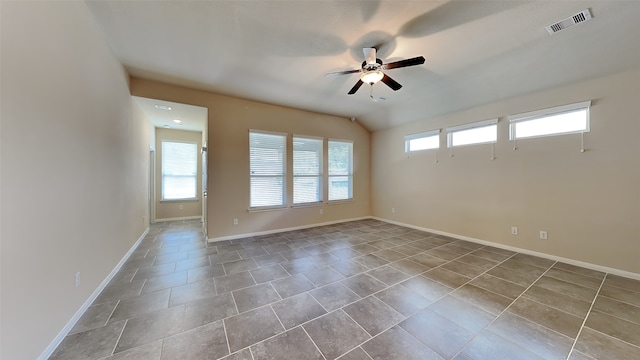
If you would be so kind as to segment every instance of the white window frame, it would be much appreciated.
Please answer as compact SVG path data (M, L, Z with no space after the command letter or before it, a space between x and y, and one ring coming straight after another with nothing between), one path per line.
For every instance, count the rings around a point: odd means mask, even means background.
M281 209L287 207L287 189L286 185L287 179L287 144L288 134L286 133L273 132L249 129L249 134L249 210L260 210ZM251 133L280 136L284 138L282 153L282 173L277 173L266 175L255 175L251 173ZM267 177L274 178L280 177L282 180L282 199L281 203L276 205L256 206L252 206L252 197L251 190L252 188L251 183L253 178L269 178Z
M591 101L585 101L583 102L575 103L549 108L534 111L511 115L508 118L510 125L510 140L515 140L536 138L572 134L590 132L590 111ZM551 117L575 112L581 110L586 110L586 125L585 129L566 131L556 132L545 134L518 137L516 130L517 124L531 121L542 120Z
M162 139L161 142L162 153L161 154L161 201L165 202L178 201L176 202L185 201L193 201L198 200L198 147L197 142L183 141L166 139ZM181 198L165 198L165 176L171 176L169 175L165 175L165 149L165 143L169 143L186 144L193 145L194 149L195 165L195 173L193 177L195 185L194 192L193 196Z
M354 157L353 155L354 141L350 140L328 139L327 147L328 153L328 159L327 164L328 168L327 181L327 198L329 203L349 201L353 200L353 167ZM331 143L347 143L351 145L350 148L349 159L348 174L331 174L331 169L330 165L331 159L330 153ZM331 194L329 185L332 178L337 177L348 177L348 194L347 198L334 199L330 199Z
M455 147L475 145L482 144L497 143L497 128L498 118L493 118L495 119L491 119L472 123L446 128L447 138L447 148L451 148ZM489 127L494 126L496 130L496 136L495 140L485 141L481 141L467 144L453 145L453 137L455 133L480 128Z
M441 130L437 129L425 132L408 135L404 136L405 142L405 153L420 151L431 150L440 148L440 136ZM437 146L412 150L411 149L411 143L413 140L431 138L436 136L438 141Z
M300 206L318 204L323 202L323 169L324 165L323 160L324 138L294 134L292 147L293 167L292 171L293 175L293 206ZM310 174L296 175L296 143L296 139L319 141L320 145L318 153L318 168L316 174ZM317 178L317 199L313 201L296 202L296 179L303 179L306 178Z

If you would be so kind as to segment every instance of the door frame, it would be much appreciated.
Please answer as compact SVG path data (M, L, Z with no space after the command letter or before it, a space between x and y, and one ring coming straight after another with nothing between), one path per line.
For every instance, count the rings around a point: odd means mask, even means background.
M154 224L156 219L155 208L156 184L155 186L156 180L155 178L156 176L155 172L156 168L156 161L155 148L150 145L149 160L149 196L148 200L149 202L149 223Z

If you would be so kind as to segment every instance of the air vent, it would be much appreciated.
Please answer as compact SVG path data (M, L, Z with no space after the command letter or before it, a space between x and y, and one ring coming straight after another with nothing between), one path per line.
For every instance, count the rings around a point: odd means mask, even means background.
M586 9L576 14L563 20L553 24L546 27L546 30L551 34L556 33L567 28L586 21L591 19L592 17L589 9Z

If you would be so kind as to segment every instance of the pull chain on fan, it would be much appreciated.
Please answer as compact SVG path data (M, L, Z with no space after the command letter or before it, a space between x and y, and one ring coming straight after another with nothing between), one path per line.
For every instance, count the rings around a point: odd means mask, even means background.
M373 85L371 85L370 88L370 95L369 95L372 100L372 101L377 102L381 102L386 100L386 98L384 97L374 97L373 94Z

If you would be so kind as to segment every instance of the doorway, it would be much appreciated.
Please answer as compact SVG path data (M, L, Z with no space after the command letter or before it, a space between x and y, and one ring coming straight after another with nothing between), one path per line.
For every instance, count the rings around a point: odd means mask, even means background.
M149 223L154 223L160 221L198 219L202 222L204 236L207 234L207 207L206 196L208 172L206 147L208 136L208 108L156 99L132 96L133 101L138 105L148 120L150 135L149 168L149 215ZM198 172L196 176L197 182L195 196L177 199L173 198L164 198L164 179L171 179L169 174L163 174L162 160L163 154L161 143L167 142L196 142L200 145L202 150ZM194 132L199 133L194 140Z

